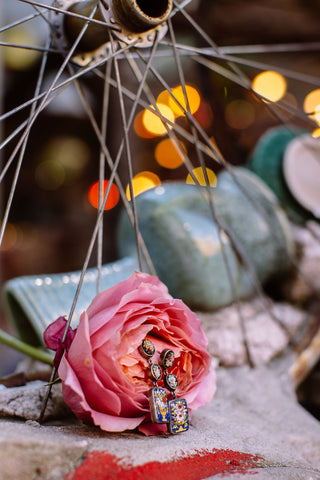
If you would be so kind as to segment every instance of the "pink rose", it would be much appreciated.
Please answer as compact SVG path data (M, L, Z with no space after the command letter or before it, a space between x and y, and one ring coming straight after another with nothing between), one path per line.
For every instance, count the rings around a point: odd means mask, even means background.
M65 401L75 414L86 423L97 425L103 430L117 432L138 428L148 436L166 430L166 425L152 424L150 417L148 392L152 385L147 373L148 361L139 354L139 347L146 336L152 340L157 350L152 360L157 363L162 349L169 348L175 352L175 362L169 373L174 373L180 381L176 396L185 398L191 411L208 403L214 394L216 386L214 370L211 365L211 358L206 350L207 340L196 315L180 300L174 299L170 296L166 287L155 277L142 273L135 272L130 277L96 296L87 310L81 316L78 328L70 347L63 355L58 372L62 382L63 394Z

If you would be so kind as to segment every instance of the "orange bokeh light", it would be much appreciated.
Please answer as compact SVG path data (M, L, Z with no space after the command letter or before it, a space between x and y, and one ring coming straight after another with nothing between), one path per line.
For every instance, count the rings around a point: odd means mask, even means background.
M99 203L99 180L98 182L93 183L89 189L88 196L89 202L94 208L98 209ZM119 193L118 189L115 184L112 184L105 207L105 210L109 210L116 206L119 200ZM103 197L105 195L109 181L104 179L103 186Z
M183 164L183 154L181 148L186 152L186 148L182 142L180 142L180 148L176 141L168 138L163 140L158 143L155 149L155 156L157 163L163 167L170 169L175 169L179 167Z
M158 95L156 103L159 104L163 104L169 106L170 92L169 94L168 90L164 90Z
M144 125L143 120L144 110L138 113L135 118L133 126L135 131L138 136L147 139L151 139L156 137L157 135L147 130Z

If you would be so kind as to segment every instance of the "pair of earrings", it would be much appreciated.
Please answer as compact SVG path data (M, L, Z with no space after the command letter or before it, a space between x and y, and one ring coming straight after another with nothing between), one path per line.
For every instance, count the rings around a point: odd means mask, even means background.
M167 423L169 432L174 434L187 431L189 427L188 410L186 399L181 398L176 398L175 392L178 387L178 379L174 374L168 373L168 369L173 365L174 359L174 352L169 349L163 350L160 355L160 364L152 363L152 358L155 353L155 347L150 339L145 338L142 343L139 349L142 356L148 360L149 366L149 376L153 382L153 387L149 392L149 398L151 418L154 423ZM165 387L170 391L172 397L169 401L165 388L159 387L158 382L162 377L162 368L164 376L163 382Z

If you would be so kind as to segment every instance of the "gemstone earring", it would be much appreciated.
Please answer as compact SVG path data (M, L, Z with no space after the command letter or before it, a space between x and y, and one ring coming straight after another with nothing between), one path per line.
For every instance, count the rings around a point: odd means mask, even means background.
M177 398L175 392L179 385L177 377L173 374L166 371L174 364L174 352L169 349L164 349L160 355L160 362L163 368L164 374L164 384L171 393L172 399L168 401L168 408L169 414L168 429L170 433L175 434L187 431L189 428L189 423L188 408L186 400L182 398Z
M142 342L141 346L139 347L139 351L142 356L148 360L149 366L149 376L153 382L153 388L149 390L149 400L151 416L152 422L157 423L168 423L169 419L168 404L166 390L163 388L159 387L157 382L161 379L162 375L162 370L159 364L152 362L152 357L155 352L155 348L151 340L146 337Z

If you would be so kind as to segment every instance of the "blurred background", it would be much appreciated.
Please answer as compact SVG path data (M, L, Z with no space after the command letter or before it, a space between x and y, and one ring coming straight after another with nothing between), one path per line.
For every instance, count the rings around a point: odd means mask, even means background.
M31 132L8 224L0 252L0 289L4 282L17 276L74 271L82 267L96 218L98 198L97 187L99 163L99 146L74 86L69 86L43 111ZM194 0L188 10L217 45L225 47L224 52L242 59L241 69L252 82L253 89L272 102L283 102L294 110L311 114L302 118L285 113L285 122L308 129L315 136L319 136L317 112L320 107L320 87L304 80L304 75L320 78L319 49L310 47L309 51L292 51L272 47L283 44L320 42L320 0ZM234 165L246 164L260 136L271 127L281 124L279 120L254 94L221 75L208 70L205 66L184 57L183 62L191 111L227 161ZM134 190L136 194L168 180L190 181L181 156L157 119L151 118L140 108L137 112L130 138L134 154ZM41 52L1 46L1 81L2 111L6 112L32 97L41 59ZM48 35L48 26L40 17L0 34L3 42L28 45L45 45ZM122 206L115 186L106 206L103 245L103 262L107 263L118 258L115 240L115 227ZM109 109L107 145L112 155L116 153L121 137L119 110L115 94ZM101 118L101 103L103 84L98 76L89 74L84 78L83 85L97 119ZM32 6L20 2L1 0L1 18L4 25L33 12ZM177 41L189 45L204 46L183 16L176 15L175 22ZM164 113L179 125L187 126L182 110L166 97L166 93L155 83L150 85L156 97L161 97L169 110ZM181 91L177 74L169 59L157 59L157 67L178 96ZM20 356L7 347L0 345L0 376L11 372ZM8 118L3 124L1 132L4 140L26 119L24 110ZM44 85L49 85L61 63L59 55L50 55L44 80ZM1 185L1 204L4 208L14 173L12 168ZM138 84L132 77L128 64L123 64L122 73L134 92ZM220 166L213 160L206 162L212 184ZM182 145L191 161L196 165L195 148L186 142ZM125 186L128 181L127 167L124 161L120 166L119 174ZM2 153L2 162L9 157L14 146L10 141ZM1 306L0 327L11 330ZM286 70L294 73L285 76ZM96 262L94 255L90 265Z

